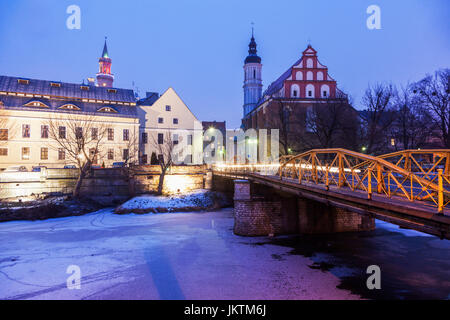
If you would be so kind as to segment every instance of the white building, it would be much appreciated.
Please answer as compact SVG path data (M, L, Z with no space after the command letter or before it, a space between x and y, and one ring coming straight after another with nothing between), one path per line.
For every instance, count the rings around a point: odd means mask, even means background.
M160 96L156 93L148 93L146 98L138 101L138 112L140 120L140 152L141 164L150 164L153 152L157 158L161 156L158 145L163 144L169 139L174 143L174 152L179 164L201 164L203 161L203 150L202 123L195 116L175 91L173 88L169 88Z

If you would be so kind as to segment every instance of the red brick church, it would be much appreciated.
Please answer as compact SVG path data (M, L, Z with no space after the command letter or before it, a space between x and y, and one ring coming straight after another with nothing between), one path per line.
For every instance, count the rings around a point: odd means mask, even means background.
M249 46L249 54L245 60L244 67L244 115L242 121L242 127L245 131L250 128L259 129L280 129L280 140L286 140L280 142L284 147L286 154L290 150L300 151L314 147L321 147L321 144L331 144L315 141L314 133L319 130L311 119L316 119L320 111L315 112L315 107L322 105L327 107L327 114L330 110L341 111L345 115L349 110L353 119L354 109L349 106L347 96L337 88L337 82L329 75L328 68L319 61L316 50L310 45L304 50L301 57L286 71L277 79L268 86L266 90L262 93L262 68L261 59L257 54L256 43L253 34ZM302 144L299 140L304 140Z

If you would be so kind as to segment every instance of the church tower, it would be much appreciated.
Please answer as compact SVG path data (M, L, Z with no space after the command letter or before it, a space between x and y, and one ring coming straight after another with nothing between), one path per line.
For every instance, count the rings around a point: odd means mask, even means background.
M114 78L113 74L111 74L111 66L112 62L110 58L109 57L107 47L106 39L105 37L105 41L102 55L99 60L99 71L96 75L97 79L97 85L101 87L106 87L110 88L113 84Z
M261 73L262 69L261 58L257 54L256 43L253 34L253 28L252 30L252 35L248 50L249 54L246 58L244 64L244 83L243 87L244 91L244 103L243 107L244 111L244 117L252 111L256 106L262 95L262 77Z

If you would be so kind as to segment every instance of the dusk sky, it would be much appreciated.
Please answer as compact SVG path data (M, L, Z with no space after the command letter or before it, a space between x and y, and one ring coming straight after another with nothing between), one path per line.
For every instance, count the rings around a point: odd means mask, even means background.
M361 98L368 84L386 81L401 85L418 80L440 68L450 67L450 0L344 0L340 1L322 0L311 1L293 0L265 1L213 0L165 1L141 0L112 1L100 0L42 0L38 1L0 0L0 74L4 75L79 83L98 72L98 60L103 47L104 37L108 36L108 46L115 78L114 87L133 88L133 81L142 98L146 91L163 92L171 86L200 120L226 120L229 128L239 126L242 115L243 93L243 62L246 56L251 33L251 22L255 23L255 36L258 46L258 54L262 57L264 89L298 59L310 40L311 44L318 52L319 60L329 68L329 72L337 81L339 87L353 97L356 108L360 108ZM370 30L366 27L367 7L373 4L380 6L382 30ZM77 4L81 9L81 30L69 30L66 26L67 6Z

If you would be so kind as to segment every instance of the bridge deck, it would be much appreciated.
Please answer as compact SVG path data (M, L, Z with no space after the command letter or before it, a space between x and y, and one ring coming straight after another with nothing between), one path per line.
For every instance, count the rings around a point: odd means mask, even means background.
M423 201L417 202L412 202L402 197L394 196L390 198L385 195L373 193L371 201L367 198L367 192L360 190L354 191L347 187L340 188L335 185L330 185L327 191L325 184L318 184L302 181L301 185L297 179L292 179L283 177L282 181L278 176L270 175L264 175L257 173L250 173L226 172L214 171L214 175L232 178L247 179L286 192L353 211L363 214L369 214L379 219L394 223L406 228L410 228L436 235L440 237L450 239L450 209L444 209L444 214L437 214L436 207L433 207L431 202Z

